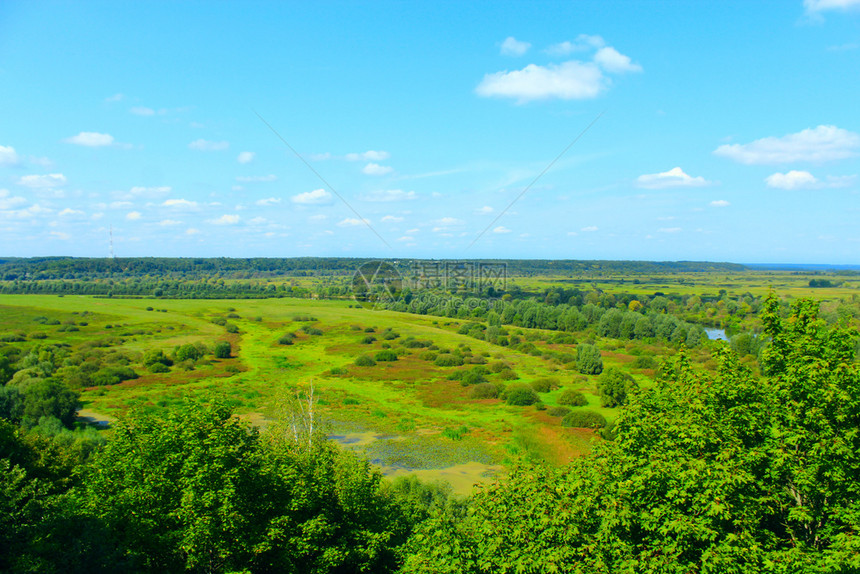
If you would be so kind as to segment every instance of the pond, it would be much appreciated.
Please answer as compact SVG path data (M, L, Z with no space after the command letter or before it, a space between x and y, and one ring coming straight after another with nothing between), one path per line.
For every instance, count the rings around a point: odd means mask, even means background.
M709 340L719 340L728 341L729 339L726 334L725 329L718 329L713 328L709 329L705 329L706 334Z

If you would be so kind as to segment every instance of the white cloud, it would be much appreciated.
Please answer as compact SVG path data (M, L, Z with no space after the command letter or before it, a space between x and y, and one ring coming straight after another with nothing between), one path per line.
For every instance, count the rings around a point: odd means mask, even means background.
M0 145L0 166L13 166L18 164L19 158L14 148L10 146L4 146Z
M37 175L29 175L23 176L18 180L18 184L34 189L48 189L64 185L67 181L66 177L60 173L53 173L55 174Z
M91 215L91 219L96 220L98 220L104 217L104 213L102 212L98 212Z
M728 201L724 200L713 200L715 201L711 201L709 205L713 207L727 207L731 204Z
M105 102L111 103L120 101L124 99L124 95L122 93L118 93L113 95L106 98L105 97Z
M108 206L112 209L120 209L130 207L132 207L133 203L128 201L114 201Z
M239 176L235 179L240 182L269 182L278 180L277 175L271 174L270 175L260 176Z
M330 152L324 152L322 153L314 153L308 154L307 158L312 161L323 161L331 159L332 155Z
M188 235L195 235L200 233L200 230L195 228L188 228L185 233Z
M698 187L708 185L709 182L702 177L692 177L684 172L680 167L676 167L668 171L654 174L645 174L638 177L636 183L638 187L649 189L659 189L671 187Z
M183 223L182 221L169 219L164 219L159 222L160 227L161 226L166 226L164 227L179 225Z
M808 12L818 12L830 10L847 10L860 8L860 0L804 0L804 5Z
M63 142L90 147L96 147L109 146L114 143L114 138L110 134L106 134L94 132L80 132L78 135L66 138Z
M315 214L317 215L309 216L308 220L315 223L320 222L325 220L329 217L328 216L324 214Z
M126 199L131 199L141 197L149 199L153 199L158 198L169 193L173 189L169 186L156 186L152 187L134 186L127 192L116 192L114 195L119 198Z
M191 149L201 151L221 151L229 148L229 143L226 141L211 141L203 139L199 139L190 143L188 147Z
M240 216L236 215L225 214L219 218L211 220L207 220L207 222L212 224L219 225L232 225L237 224L240 220Z
M255 156L255 152L243 151L238 154L237 159L238 163L242 164L246 164L250 163L254 160Z
M417 228L413 228L406 231L407 234L416 234L420 232L421 231Z
M411 200L416 199L417 195L414 191L404 191L400 189L394 189L390 190L377 190L361 196L364 201L375 202L390 202Z
M256 201L255 204L259 206L272 206L281 203L282 199L280 198L271 197L269 198L261 199Z
M156 114L155 110L151 108L140 106L136 106L138 107L133 107L129 110L131 114L142 116L152 116Z
M608 46L599 49L594 57L594 61L605 70L611 73L642 72L642 66L632 63L631 59L627 56L620 53L613 47Z
M683 230L679 227L673 227L669 228L661 228L657 230L660 233L677 233L682 231Z
M133 221L141 219L142 215L139 211L133 211L126 214L126 219L132 221Z
M176 208L193 209L199 207L197 202L184 199L168 199L161 204L162 206Z
M546 67L530 64L521 70L505 71L486 75L476 89L478 95L484 97L500 97L515 98L521 103L528 101L555 98L567 100L576 99L587 99L596 97L607 87L608 82L596 64L577 61L570 61L559 64L550 64Z
M713 152L717 155L723 156L745 164L773 164L803 161L814 162L823 162L843 159L855 156L860 145L860 135L834 126L819 125L818 127L779 137L766 137L747 144L728 144L720 146Z
M406 235L405 235L395 240L398 242L409 242L414 241L414 237Z
M449 226L462 225L464 221L456 218L450 217L445 217L434 221L435 224L439 226L445 226L445 227Z
M302 193L292 196L291 200L295 203L304 205L321 204L327 203L331 201L332 195L327 191L321 188L308 192Z
M483 215L487 215L491 214L495 211L492 207L488 206L483 206L475 211L476 214Z
M513 36L508 36L501 44L500 49L501 55L514 56L522 56L528 51L531 46L531 43L516 40Z
M17 196L10 196L10 192L6 189L0 189L0 210L10 210L26 203L27 201L25 198Z
M579 52L603 47L606 43L600 35L594 35L580 34L575 42L567 41L552 45L545 51L552 56L563 56L568 55L574 52Z
M819 182L817 178L807 171L792 170L785 173L775 173L767 177L765 180L768 186L774 188L789 190L813 187L817 186Z
M599 228L596 226L587 226L589 227L584 227L579 231L584 232L594 232L598 231Z
M69 216L84 216L85 214L83 211L71 209L72 208L65 208L58 213L58 216L62 217Z
M374 175L376 176L385 175L392 172L393 168L389 166L385 166L374 163L369 163L362 168L362 172L367 175Z
M343 220L336 224L341 227L350 227L363 225L367 224L368 225L370 224L370 220L366 219L346 218Z
M498 226L491 231L496 234L504 234L509 233L512 231L511 230L503 226Z
M383 222L392 223L396 223L401 222L405 219L402 217L394 216L390 215L386 215L380 220Z
M345 159L349 161L383 161L389 159L390 155L388 151L381 151L370 150L360 153L349 153L345 155Z
M56 231L52 231L48 234L53 238L58 239L64 241L71 239L71 236L67 233Z

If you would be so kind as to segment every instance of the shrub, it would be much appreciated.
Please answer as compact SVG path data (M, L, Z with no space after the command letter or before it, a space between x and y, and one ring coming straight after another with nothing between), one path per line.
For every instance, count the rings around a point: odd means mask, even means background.
M601 406L608 407L620 406L626 404L628 392L635 387L635 380L627 373L617 368L613 367L602 374L598 382L598 390L600 394L601 402Z
M365 334L366 333L375 333L375 328L371 327L368 327L364 329Z
M226 332L229 333L234 334L239 332L238 328L235 324L227 322L225 325Z
M545 393L559 386L558 380L553 378L547 377L542 377L531 382L531 386L533 390L539 393Z
M580 373L587 374L600 374L603 370L603 362L599 350L596 346L588 344L582 344L577 347L577 369Z
M295 335L292 333L286 333L277 340L280 345L291 345L294 343Z
M539 401L537 394L529 387L525 385L517 385L509 387L506 391L506 395L505 400L508 405L517 406L527 406L535 404Z
M599 429L606 426L606 420L601 414L591 410L584 409L570 412L563 417L561 424L566 427Z
M561 405L576 406L584 406L589 403L583 393L572 389L565 389L559 397L557 402Z
M657 364L652 356L644 355L640 355L642 356L637 356L631 364L633 368L647 369L651 369L656 368Z
M139 378L134 370L128 367L108 367L100 370L92 375L91 379L93 386L105 386L118 384L126 380L131 380Z
M369 356L365 355L360 355L362 356L357 357L354 363L356 366L363 367L369 367L377 365L375 360Z
M330 369L330 374L333 375L346 375L348 372L346 368L344 367L334 367Z
M199 349L195 345L191 344L185 344L178 348L175 353L176 359L179 361L195 361L199 359L202 355Z
M400 335L392 330L388 329L382 333L382 338L385 340L393 340L400 337Z
M222 359L230 358L232 351L231 344L227 341L221 341L215 344L214 351L214 357Z
M170 371L169 367L163 363L158 362L154 362L148 366L148 370L152 373L158 374L159 373L166 373Z
M440 354L434 361L434 365L442 367L449 367L460 366L464 364L462 357L450 354Z
M469 397L475 399L493 399L498 398L500 391L498 387L491 383L479 383L472 387L469 393Z
M361 339L360 344L371 344L377 340L376 338L370 335L368 335Z
M465 373L461 380L461 385L466 386L476 385L482 383L487 382L482 373L473 370Z
M430 362L435 361L438 355L435 352L431 351L426 351L419 354L419 358L425 361L429 361Z
M501 380L515 380L519 378L517 374L513 370L509 369L506 369L498 373L498 378Z
M555 406L547 408L547 414L554 417L563 417L568 414L572 410L568 407L564 406Z
M389 362L398 360L398 356L394 351L390 350L383 350L376 353L375 360L381 362Z

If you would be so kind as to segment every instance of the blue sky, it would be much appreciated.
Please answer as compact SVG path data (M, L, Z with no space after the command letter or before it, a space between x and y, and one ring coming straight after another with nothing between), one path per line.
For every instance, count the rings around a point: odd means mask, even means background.
M616 259L858 264L860 255L860 0L802 0L778 2L271 2L5 2L0 9L0 256L108 256L111 227L117 256L297 256ZM300 160L265 122L302 156Z

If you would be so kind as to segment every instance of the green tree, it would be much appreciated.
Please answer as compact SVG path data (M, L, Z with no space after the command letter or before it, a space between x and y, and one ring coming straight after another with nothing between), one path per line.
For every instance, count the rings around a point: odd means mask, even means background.
M603 370L603 361L599 350L596 346L583 343L577 346L577 357L576 361L577 369L580 373L587 374L600 374Z
M628 392L636 386L635 381L631 375L615 367L611 367L602 373L598 381L598 390L601 400L601 406L606 407L614 407L623 405L627 403Z
M215 344L214 351L214 355L216 358L225 359L231 357L232 349L230 342L226 341L221 341Z

